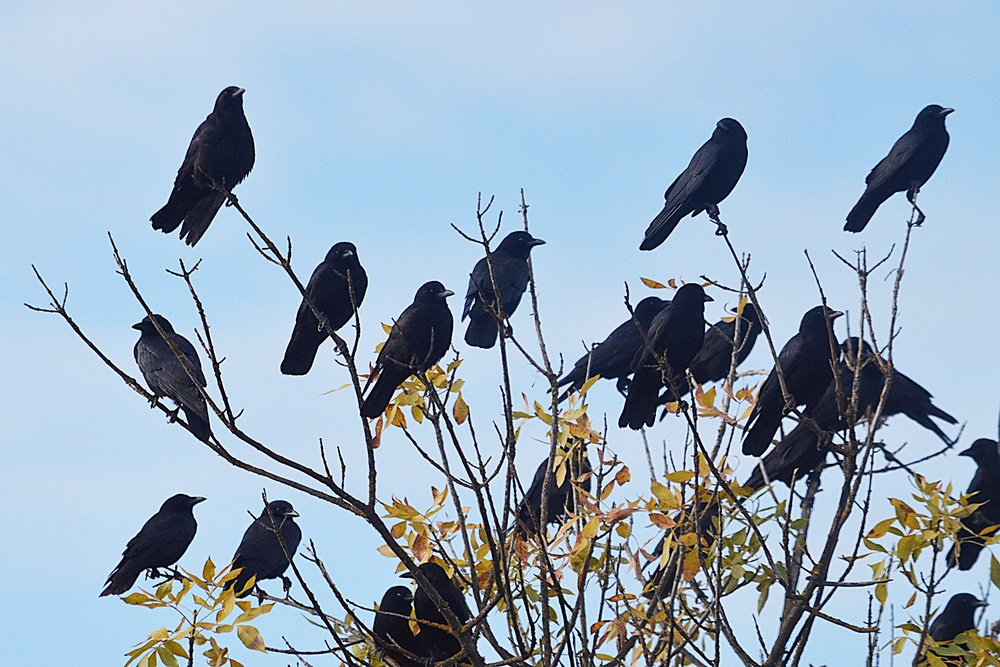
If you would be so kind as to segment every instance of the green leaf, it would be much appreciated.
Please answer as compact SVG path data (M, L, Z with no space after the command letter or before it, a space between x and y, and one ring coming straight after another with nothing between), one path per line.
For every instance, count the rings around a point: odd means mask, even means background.
M994 586L1000 589L1000 563L995 556L991 556L990 579Z

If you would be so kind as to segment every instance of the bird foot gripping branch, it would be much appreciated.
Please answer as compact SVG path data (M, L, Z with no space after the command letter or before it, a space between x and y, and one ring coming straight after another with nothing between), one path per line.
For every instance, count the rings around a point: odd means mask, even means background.
M728 227L721 221L719 208L715 205L710 206L705 208L711 222L715 223L717 226L715 233L716 236L728 236Z

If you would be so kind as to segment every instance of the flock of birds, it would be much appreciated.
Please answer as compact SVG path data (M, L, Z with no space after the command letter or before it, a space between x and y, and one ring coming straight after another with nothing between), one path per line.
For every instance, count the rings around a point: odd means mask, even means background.
M781 349L776 366L762 384L743 435L743 453L763 457L746 484L755 491L775 481L791 486L825 464L832 435L848 428L844 398L857 383L857 416L871 416L891 378L881 417L903 414L952 444L931 417L955 425L956 419L931 403L931 393L893 367L888 379L870 345L853 337L838 344L832 326L841 313L819 305L803 315L799 330ZM746 359L762 329L760 315L750 302L705 331L704 304L712 300L698 283L682 285L669 301L650 296L637 304L625 321L575 363L559 382L564 398L594 377L614 379L625 400L618 426L638 429L653 425L658 407L683 398L690 390L687 374L700 384L722 381ZM255 163L253 138L243 110L243 88L228 87L219 94L213 111L195 132L166 205L152 216L153 227L168 233L181 228L180 237L193 247L201 238L235 186L244 180ZM401 667L414 667L451 658L464 650L433 598L437 596L461 624L473 617L459 588L440 565L428 561L417 568L433 590L395 586L384 594L372 630L384 654ZM384 412L397 388L411 375L431 369L451 347L454 322L446 299L455 293L433 280L419 287L412 302L396 319L365 386L361 415L372 420ZM747 162L747 133L738 121L725 117L666 191L664 207L647 228L640 251L658 247L684 217L706 212L721 235L726 233L717 208L738 183ZM354 243L342 242L334 245L310 277L280 369L286 375L308 374L322 342L357 315L369 284ZM864 229L881 203L903 191L923 221L915 197L941 161L950 140L943 121L954 110L929 104L867 177L865 191L848 216L844 229L855 233ZM523 230L508 234L471 272L461 319L470 319L464 341L474 347L493 348L528 286L531 250L545 242ZM154 398L172 398L194 436L206 442L213 436L203 392L206 384L197 350L161 315L152 315L133 327L141 332L133 354ZM129 590L144 570L155 576L178 561L194 537L196 524L191 508L205 499L178 494L167 501L130 542L101 595L119 595ZM247 584L281 577L287 593L291 583L284 575L302 537L290 503L272 500L248 528L233 558L241 576L227 583L242 596L256 588ZM970 503L982 503L966 520L947 562L968 571L1000 522L1000 451L996 441L981 438L960 455L972 457L979 468L968 490ZM540 517L557 523L574 511L573 480L588 490L590 466L585 456L559 485L546 460L541 463L519 507L514 530L524 535L541 533ZM973 614L983 603L967 593L953 597L928 630L933 640L948 641L974 626ZM768 452L783 420L794 405L826 435L800 422ZM550 492L544 513L541 506L547 476ZM658 570L651 579L662 586L667 574ZM415 635L410 624L411 611L421 625Z

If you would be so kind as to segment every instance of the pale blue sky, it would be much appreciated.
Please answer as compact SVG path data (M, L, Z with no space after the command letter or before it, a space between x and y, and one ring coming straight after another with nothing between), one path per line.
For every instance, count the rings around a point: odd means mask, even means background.
M969 424L963 442L997 433L998 382L996 257L1000 254L995 186L999 172L997 7L994 3L581 3L164 3L7 2L1 10L0 213L9 239L0 268L3 484L10 508L0 549L3 665L115 665L129 646L171 619L96 597L126 542L166 497L179 491L209 497L196 511L201 529L182 565L229 558L258 502L262 482L228 467L122 385L55 317L30 313L21 304L45 301L29 269L34 262L53 285L69 282L71 312L100 345L129 371L139 309L115 274L106 233L111 230L152 304L188 336L197 319L182 284L162 270L204 258L197 278L246 428L283 452L314 462L319 436L357 461L360 431L347 394L319 395L346 381L327 350L307 378L284 378L276 371L298 301L293 288L251 248L236 213L224 209L196 250L150 229L148 216L164 203L188 141L223 86L241 85L257 148L257 167L238 191L242 203L275 238L293 236L296 267L306 276L335 241L353 240L372 281L362 311L366 352L423 281L436 278L461 294L478 252L450 229L451 222L471 229L477 193L495 194L509 225L515 224L519 188L526 188L534 233L549 242L534 253L548 343L571 361L623 319L622 283L644 296L638 277L738 280L725 248L704 219L685 220L661 249L639 254L642 231L662 204L662 193L723 116L737 117L748 130L750 159L742 181L721 208L737 249L753 254L755 275L768 272L762 299L780 343L818 298L801 250L809 247L833 304L857 317L856 282L828 251L848 253L864 244L877 257L902 239L907 207L901 196L889 201L859 237L841 232L844 217L862 191L865 175L928 102L953 107L950 150L920 199L929 221L915 232L902 292L897 366L932 390L941 406ZM291 499L348 596L368 604L394 583L393 568L357 521L271 485L270 495ZM496 413L497 355L460 346L470 402L483 425ZM426 503L428 476L414 484L415 459L401 440L387 438L383 458L383 489ZM313 649L320 640L296 614L279 609L260 626L270 642L283 633ZM846 664L864 653L862 640L827 625L811 659L824 662L822 646L836 645ZM937 443L923 431L894 419L884 436L923 452ZM951 456L925 471L967 485L971 462ZM616 419L621 402L609 385L593 392L592 413ZM612 447L642 470L636 437L611 429ZM890 281L872 280L873 300L885 336ZM989 568L949 579L949 590L977 591ZM542 386L520 361L514 373L524 391L541 396ZM880 480L882 496L908 494L906 479ZM672 422L657 426L651 437L676 442L683 430ZM527 308L513 320L522 335L529 331ZM747 364L770 367L763 345ZM726 300L718 293L707 317L717 319ZM253 657L252 664L285 665L283 659Z

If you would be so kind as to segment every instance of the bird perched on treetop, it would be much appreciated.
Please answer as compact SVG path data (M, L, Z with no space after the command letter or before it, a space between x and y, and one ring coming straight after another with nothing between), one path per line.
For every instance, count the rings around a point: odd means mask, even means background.
M785 345L779 353L777 365L781 370L785 386L795 406L806 406L806 411L822 397L832 379L833 367L838 363L840 346L828 336L828 322L832 332L832 321L844 314L821 306L816 306L805 313L800 323L799 331ZM748 419L742 447L742 453L759 456L767 449L785 414L785 400L776 368L772 370L759 390L756 403ZM831 343L833 352L838 358L831 359Z
M957 534L958 544L952 547L947 556L948 564L953 567L957 565L960 570L970 570L984 547L984 538L993 535L1000 524L1000 452L997 441L983 438L977 440L967 449L958 455L973 458L977 465L977 469L966 493L969 504L980 504L969 516L961 520L962 528Z
M185 360L190 374L155 326L149 316L131 327L140 331L141 335L134 348L134 357L155 399L159 397L168 397L179 405L179 409L183 409L190 431L200 440L207 443L212 434L209 424L207 403L198 388L207 386L198 355L193 345L184 337L175 333L169 321L161 315L153 315L166 336L170 337ZM174 410L172 420L177 415Z
M628 383L628 378L632 372L632 362L637 352L643 346L643 335L648 331L653 318L671 302L650 296L645 298L634 307L632 316L611 332L605 340L593 347L591 351L576 361L573 367L559 382L559 386L571 385L559 400L562 400L569 392L579 390L589 378L599 375L604 379L618 379L617 387L623 394Z
M142 570L152 570L152 576L160 577L159 568L173 566L186 551L195 536L197 524L193 514L193 506L206 498L176 494L164 502L157 513L147 520L140 530L128 543L121 560L108 577L105 588L99 596L123 594L133 586Z
M409 619L412 609L413 594L410 589L404 586L393 586L386 591L376 612L372 628L373 634L388 646L379 647L398 667L419 667L425 664L407 655L407 653L426 659L422 645L411 629Z
M864 229L880 205L896 192L906 191L908 200L918 212L917 226L926 218L916 205L916 196L920 189L930 178L943 158L949 143L949 135L945 126L945 117L955 110L932 104L920 111L911 128L898 139L887 156L874 167L866 178L866 190L848 215L844 231L859 232Z
M661 244L675 228L681 219L690 214L696 215L706 210L714 219L718 217L718 204L730 194L741 177L747 162L747 134L739 122L731 118L724 118L718 122L711 138L697 150L687 167L666 190L664 208L653 220L647 229L639 250L652 250ZM725 234L725 226L719 225L717 233Z
M309 297L330 328L335 331L344 326L353 316L356 308L360 307L365 295L368 283L367 275L359 261L356 247L351 242L341 242L334 245L314 271L306 288ZM319 347L328 337L325 327L321 326L309 304L303 299L297 311L295 325L281 365L281 373L288 375L303 375L309 372Z
M702 346L705 334L704 303L712 300L698 283L687 283L679 288L670 304L654 317L649 329L648 344L643 344L636 354L632 364L634 372L623 409L618 422L619 426L639 430L643 425L652 426L655 420L656 409L659 404L659 388L665 385L672 393L676 387L678 393L686 382L685 373ZM658 358L665 362L667 369L661 368Z
M464 624L472 618L472 614L461 591L438 563L428 562L419 565L418 569L436 591L460 623ZM446 629L441 629L425 624L420 624L419 636L424 651L432 662L440 662L456 655L462 650L461 644L457 637ZM414 614L418 620L449 627L449 623L424 588L419 583L413 598ZM416 578L409 572L400 575L405 578Z
M955 595L949 600L944 609L934 620L928 630L928 636L936 642L941 643L953 641L962 633L971 631L975 629L975 612L979 609L988 605L969 593L961 593ZM964 664L943 654L939 656L945 664ZM922 664L926 657L926 653L922 653L913 664Z
M151 217L152 227L169 234L183 223L180 236L189 245L194 246L202 237L226 199L226 194L247 177L253 167L255 158L253 136L243 111L243 88L231 86L222 91L217 98L214 109L196 130L175 180L168 202Z
M235 588L238 597L244 597L249 594L251 589L244 590L252 576L256 577L255 584L259 591L260 584L263 580L281 578L285 593L291 588L291 581L283 575L290 563L290 558L294 555L302 537L301 529L293 520L299 515L288 501L279 500L268 503L259 517L252 522L245 532L240 544L234 555L233 570L241 569L240 575L226 583L226 588Z
M374 419L384 412L396 389L412 374L428 370L443 357L451 343L454 319L445 299L454 294L437 281L429 281L419 288L411 305L406 308L391 328L388 340L384 344L377 358L368 385L377 374L378 379L363 403L361 413L365 418Z
M533 237L526 231L515 231L506 236L492 253L488 261L485 257L479 260L471 273L462 318L468 317L470 321L464 340L470 345L486 349L494 347L498 334L498 320L490 310L503 310L499 313L502 321L509 318L515 311L528 285L529 275L528 261L531 249L546 242ZM498 305L497 290L500 296Z

